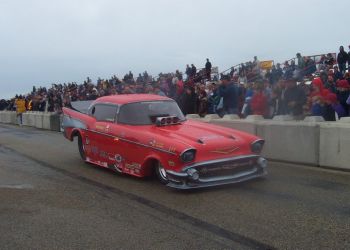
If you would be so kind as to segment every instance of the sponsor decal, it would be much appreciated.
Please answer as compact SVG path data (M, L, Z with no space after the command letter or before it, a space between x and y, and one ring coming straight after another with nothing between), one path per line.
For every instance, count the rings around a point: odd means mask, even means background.
M96 126L96 130L105 131L105 126L97 125Z
M122 161L122 156L118 154L116 154L114 158L117 163L121 163Z
M99 155L100 155L101 158L107 158L105 159L109 158L108 153L104 151L100 151Z
M91 152L94 154L98 154L99 150L97 147L93 146L91 148Z
M236 146L236 147L225 148L221 149L217 149L213 151L210 152L214 153L225 154L229 154L239 149L240 148Z
M139 170L141 168L141 164L135 163L131 163L129 164L125 164L125 168L129 169L130 170Z
M103 167L107 168L108 166L107 162L96 161L98 162L95 162L99 165L103 166Z
M171 146L170 145L168 151L172 153L175 153L176 149L175 147Z
M160 142L158 142L154 139L152 139L151 141L150 139L149 145L152 145L150 146L158 148L163 149L164 148L164 144Z
M110 129L110 125L108 124L105 128L105 132L107 132L108 133Z

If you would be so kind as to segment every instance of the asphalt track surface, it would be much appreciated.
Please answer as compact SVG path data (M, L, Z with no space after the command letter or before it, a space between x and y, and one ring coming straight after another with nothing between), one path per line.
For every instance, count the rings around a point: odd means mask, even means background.
M256 180L241 184L193 191L176 191L161 185L155 178L139 179L121 175L84 163L80 159L76 142L69 142L59 133L16 126L0 125L0 249L350 249L350 173L282 163L270 163L268 178L261 180Z

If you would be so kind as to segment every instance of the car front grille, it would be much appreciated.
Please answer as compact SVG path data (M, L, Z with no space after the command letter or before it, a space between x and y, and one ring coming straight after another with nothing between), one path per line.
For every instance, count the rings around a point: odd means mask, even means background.
M249 171L253 169L257 163L257 158L250 158L246 159L243 159L231 161L213 163L194 167L199 173L199 177L202 179L217 177L231 176L232 175L238 174L242 172Z

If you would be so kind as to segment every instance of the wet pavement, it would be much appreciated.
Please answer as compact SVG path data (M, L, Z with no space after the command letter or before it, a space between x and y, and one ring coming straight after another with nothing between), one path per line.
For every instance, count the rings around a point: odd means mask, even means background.
M236 185L193 191L176 191L163 186L154 178L139 179L115 174L109 171L83 163L80 159L76 143L69 142L59 133L23 127L0 125L0 249L350 249L350 173L334 171L283 163L270 162L268 178Z

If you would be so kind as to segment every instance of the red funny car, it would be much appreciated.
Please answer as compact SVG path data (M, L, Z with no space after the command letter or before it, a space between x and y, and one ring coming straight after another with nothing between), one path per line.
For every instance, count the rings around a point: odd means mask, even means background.
M181 189L195 188L213 186L240 182L266 175L267 161L259 155L265 141L257 137L240 131L185 119L176 102L169 98L156 95L140 94L130 94L101 97L92 102L76 102L73 109L64 108L63 126L65 137L72 141L75 136L78 140L79 151L83 160L119 172L141 177L148 176L155 171L160 181L168 186Z

